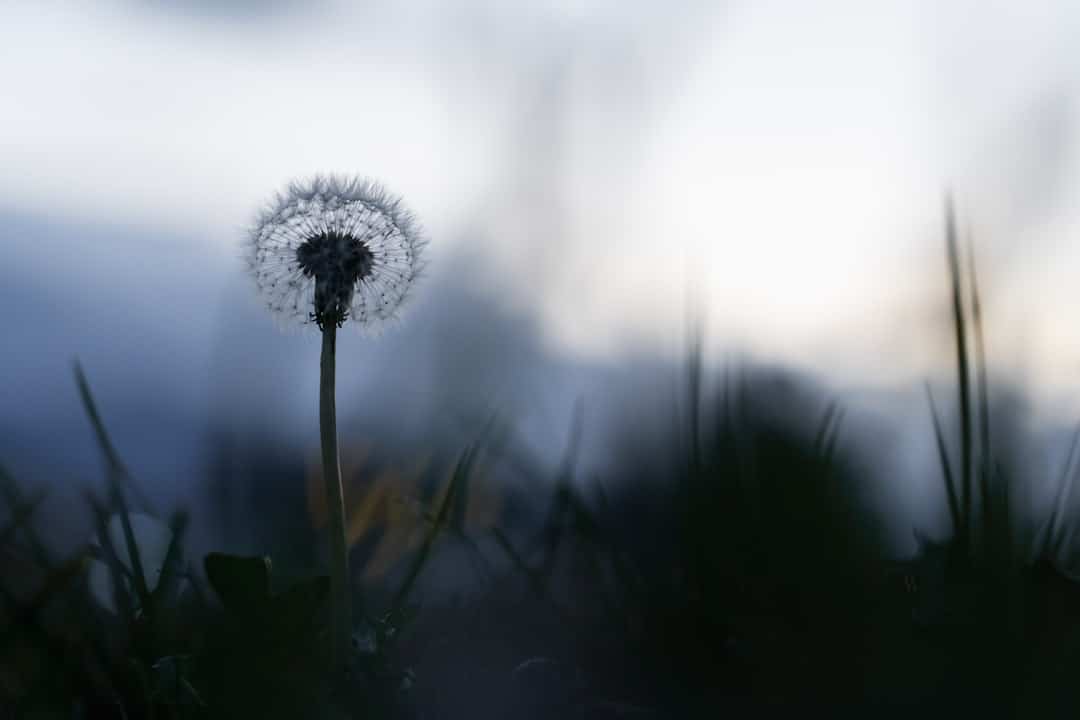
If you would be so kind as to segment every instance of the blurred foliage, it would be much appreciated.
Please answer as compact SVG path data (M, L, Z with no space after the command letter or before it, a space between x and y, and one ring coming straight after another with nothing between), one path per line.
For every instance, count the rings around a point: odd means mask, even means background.
M221 440L209 474L224 547L240 554L211 553L193 565L186 558L192 520L185 512L159 513L118 457L80 368L75 378L106 466L104 492L86 492L86 506L96 528L94 539L58 557L35 519L44 499L0 469L5 514L0 525L0 717L365 717L571 718L781 716L817 711L830 716L1072 717L1080 706L1080 587L1069 572L1074 548L1071 492L1080 457L1080 432L1053 482L1053 500L1041 516L1019 501L1041 479L1024 463L1014 403L991 393L973 253L962 254L950 209L945 232L958 368L955 405L928 391L928 417L952 530L944 539L916 535L920 549L914 557L890 558L876 514L864 501L877 447L859 447L845 431L845 410L802 379L777 371L729 367L717 378L706 371L701 334L691 332L680 394L653 415L671 420L615 427L616 463L604 477L581 476L578 468L585 409L578 405L561 460L530 457L508 423L493 420L458 457L418 451L402 460L368 446L344 454L356 623L347 675L327 671L327 579L320 575L319 531L326 518L317 469L269 444L238 449ZM149 543L148 521L159 525Z

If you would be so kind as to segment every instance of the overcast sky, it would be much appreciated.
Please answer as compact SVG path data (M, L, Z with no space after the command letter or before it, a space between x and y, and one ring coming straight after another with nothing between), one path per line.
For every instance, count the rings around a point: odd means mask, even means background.
M236 283L238 237L260 203L289 178L318 171L358 172L378 178L404 196L428 229L435 268L469 252L488 290L508 306L537 319L545 346L574 358L616 358L629 349L678 352L688 296L705 304L712 343L868 381L916 380L942 363L948 351L941 241L942 197L952 187L965 225L976 234L986 291L990 342L1002 366L1037 375L1047 387L1080 387L1080 331L1070 317L1080 306L1076 116L1080 6L1073 2L857 0L649 3L396 0L392 2L56 2L6 2L0 10L0 207L24 217L118 229L116 244L70 235L51 262L81 267L86 257L124 254L123 242L188 244L206 257L203 268L179 262L168 272L205 276L192 288ZM34 254L15 240L14 264L35 273ZM84 271L109 273L108 262Z

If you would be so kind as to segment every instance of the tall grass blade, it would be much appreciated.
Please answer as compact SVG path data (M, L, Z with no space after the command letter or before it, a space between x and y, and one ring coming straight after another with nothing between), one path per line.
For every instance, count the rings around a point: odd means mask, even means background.
M493 537L506 554L515 568L529 579L537 594L542 598L547 598L546 582L543 576L532 569L517 550L507 535L497 526L493 526L492 531Z
M941 419L928 382L925 387L934 430L939 459L941 465L950 515L955 534L959 536L964 530L957 490L955 477L949 457Z
M181 512L176 514L170 523L170 529L172 533L163 563L160 576L152 594L156 607L160 606L168 598L172 595L179 583L183 570L181 555L182 547L182 540L187 526L188 518L186 514Z
M699 314L688 311L687 328L687 401L690 471L692 475L697 475L701 468L701 427L703 372L703 346L704 340L703 322Z
M121 481L128 480L128 485L132 487L131 476L122 462L112 443L99 413L81 364L76 360L74 366L74 372L82 403L94 429L100 447L106 459L110 500L120 516L125 543L135 580L135 589L144 612L151 612L151 598L131 522L130 516ZM105 543L108 538L102 537L100 542ZM107 535L107 517L104 526Z
M120 457L103 422L80 362L75 359L74 372L82 403L94 430L96 439L105 459L109 471L115 473L119 479L123 480L141 510L154 516L154 507Z
M414 585L429 558L438 535L447 524L452 509L461 490L466 484L476 453L476 446L470 446L465 449L456 465L436 516L428 530L422 545L398 591L391 605L390 617L397 621L404 617L406 603Z
M838 405L834 400L827 405L824 415L819 423L814 443L815 454L821 456L823 452L832 423L835 415L838 411Z
M996 522L1009 523L1009 517L994 518L993 514L994 506L992 502L991 477L991 465L993 461L993 453L991 445L990 412L990 405L988 379L988 363L985 345L983 315L980 297L973 240L969 239L968 267L971 298L971 312L975 346L979 435L979 473L983 532L990 533Z
M136 584L133 576L120 561L119 556L114 547L108 530L109 514L107 507L88 491L86 497L94 517L95 528L100 548L100 558L108 567L112 581L113 595L118 610L129 622L135 620L135 610L131 603L131 599L128 592L129 582L132 587Z
M949 195L946 199L946 238L948 265L952 294L952 302L956 347L961 450L961 496L960 501L963 532L959 534L962 547L969 547L972 500L972 462L973 458L971 393L970 386L970 360L967 321L963 293L963 280L953 199Z
M1063 548L1065 534L1060 526L1072 488L1072 478L1074 474L1077 452L1080 447L1080 425L1075 432L1060 475L1056 489L1055 498L1050 514L1036 540L1036 549L1045 548L1049 551L1052 557L1057 557Z
M492 534L498 544L506 554L515 568L525 576L533 588L533 592L553 610L563 623L572 624L573 620L569 612L558 602L554 599L549 591L547 580L543 575L530 567L501 528L494 526L492 530Z
M579 397L575 403L572 420L567 442L567 447L556 478L554 495L545 524L546 531L543 543L545 553L542 574L549 578L554 571L558 553L563 541L566 528L566 520L572 510L572 483L579 453L584 424L584 401Z
M469 534L468 529L460 530L450 523L442 530L467 550L478 571L490 579L494 577L494 571L489 561L474 538ZM437 514L422 510L418 514L418 518L430 527L434 526L438 523ZM463 498L459 497L455 504L460 504Z
M829 403L821 422L815 439L814 448L815 456L821 460L825 469L831 467L834 458L839 432L839 428L843 420L844 410L834 401Z
M35 499L27 496L14 478L3 465L0 465L0 490L10 508L25 507ZM34 560L45 570L51 569L54 563L50 553L45 544L41 540L32 524L25 523L21 525L22 534L26 541Z
M467 518L470 500L470 495L473 483L465 481L458 490L458 495L452 508L453 514L448 529L467 546L472 548L476 547L467 536ZM505 443L508 439L508 424L502 421L497 413L492 412L480 430L478 439L473 443L474 447L483 447L488 450L491 442ZM484 557L477 550L479 557Z

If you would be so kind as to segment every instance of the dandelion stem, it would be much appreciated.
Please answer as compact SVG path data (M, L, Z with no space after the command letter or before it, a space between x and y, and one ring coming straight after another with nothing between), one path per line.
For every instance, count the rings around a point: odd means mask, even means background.
M320 390L320 425L323 469L326 488L328 528L330 544L331 618L331 651L334 668L342 668L345 659L352 626L348 571L348 557L342 483L341 484L336 425L335 386L336 324L328 321L323 327L322 338Z

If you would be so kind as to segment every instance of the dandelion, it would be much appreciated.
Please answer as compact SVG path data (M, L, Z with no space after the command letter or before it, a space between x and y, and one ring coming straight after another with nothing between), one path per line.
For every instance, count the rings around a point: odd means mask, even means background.
M270 311L286 326L317 325L321 331L330 323L340 328L347 319L361 330L376 330L396 316L421 268L419 260L424 243L412 215L402 207L401 202L371 181L330 176L292 183L285 194L279 194L250 229L248 260L255 282Z
M330 538L332 634L330 653L340 668L352 630L345 519L337 443L335 397L336 330L349 321L361 331L374 331L396 318L421 270L421 255L425 242L411 214L402 207L401 201L376 184L365 179L330 176L292 183L284 194L278 194L250 228L247 248L249 269L267 306L283 326L316 326L322 334L320 389L320 430Z

